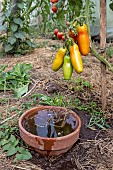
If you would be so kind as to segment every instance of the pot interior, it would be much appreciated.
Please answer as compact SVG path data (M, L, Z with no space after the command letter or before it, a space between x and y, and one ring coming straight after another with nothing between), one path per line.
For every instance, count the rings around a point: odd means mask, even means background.
M59 109L55 109L51 108L53 109L45 109L37 110L28 114L23 120L22 125L24 129L30 133L35 135L44 137L53 138L65 136L71 133L77 129L79 123L77 117L68 110L64 109L65 110Z

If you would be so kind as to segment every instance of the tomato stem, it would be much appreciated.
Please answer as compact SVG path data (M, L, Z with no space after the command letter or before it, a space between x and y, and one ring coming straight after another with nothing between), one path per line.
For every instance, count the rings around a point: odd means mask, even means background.
M93 55L104 64L106 65L109 71L113 72L113 67L103 56L98 53L93 44L93 47L91 49L91 54Z
M77 21L80 21L81 18L86 18L88 16L84 15L86 16L83 15L79 15L81 16L75 18L72 22L73 23Z
M87 28L88 28L88 32L90 39L90 43L91 41L91 37L90 28L89 15L89 10L90 0L86 0L85 10L85 14L86 18L85 17Z

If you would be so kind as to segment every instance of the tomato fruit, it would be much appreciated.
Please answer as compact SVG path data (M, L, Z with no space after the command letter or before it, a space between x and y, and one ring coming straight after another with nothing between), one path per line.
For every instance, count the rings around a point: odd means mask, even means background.
M58 29L55 29L54 32L54 33L57 37Z
M50 0L51 4L52 2L53 4L58 2L58 0Z
M65 80L70 80L73 72L73 68L71 62L70 56L69 55L65 55L64 59L63 68L63 75Z
M62 39L64 42L65 40L65 36L63 34Z
M54 4L54 6L52 6L52 11L55 13L57 13L57 8Z
M58 51L54 60L52 64L52 70L54 71L58 71L62 66L64 61L64 57L67 50L68 49L64 48L61 47Z
M86 24L82 24L84 25L78 25L77 28L78 33L77 37L77 41L78 43L79 49L82 55L88 55L90 48L90 41L88 33L88 30Z
M69 37L73 38L74 40L75 43L77 40L77 34L76 36L73 30L70 30L68 33Z
M77 73L82 73L83 71L83 64L81 54L79 50L79 48L77 44L75 42L73 45L69 47L71 61L72 65Z
M66 25L69 26L70 24L69 20L68 22L67 20Z
M60 41L62 39L63 33L62 32L58 32L57 35L57 37Z

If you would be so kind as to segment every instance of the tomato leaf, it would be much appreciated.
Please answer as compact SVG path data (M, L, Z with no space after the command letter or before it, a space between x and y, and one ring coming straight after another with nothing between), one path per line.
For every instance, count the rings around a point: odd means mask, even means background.
M18 26L17 25L13 23L11 26L11 30L14 32L16 32L18 28Z
M14 23L15 23L19 25L22 25L23 24L23 20L22 22L21 18L15 18L13 19Z
M16 42L16 38L14 37L8 37L8 42L12 45Z
M24 39L24 35L18 32L14 34L16 38L22 39L23 40Z
M12 45L8 43L8 44L5 45L5 51L6 53L12 50L13 48L13 46Z

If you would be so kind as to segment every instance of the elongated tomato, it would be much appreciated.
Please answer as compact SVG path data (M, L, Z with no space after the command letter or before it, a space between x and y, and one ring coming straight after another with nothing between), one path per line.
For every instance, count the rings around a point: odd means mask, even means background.
M81 54L80 52L77 44L73 44L73 45L69 47L71 61L72 65L77 73L82 73L83 71L83 64Z
M52 70L54 71L58 71L61 67L63 64L65 54L67 49L66 48L62 48L62 46L58 51L54 60L52 64Z
M63 75L65 80L70 80L72 75L73 69L71 62L70 56L69 55L65 55L64 59L63 68Z
M83 26L79 25L77 27L77 33L78 31L77 40L79 48L80 51L82 55L88 55L90 48L90 41L87 28L86 24L81 25Z

